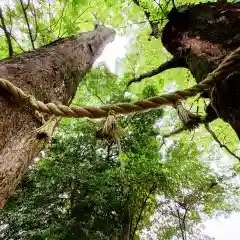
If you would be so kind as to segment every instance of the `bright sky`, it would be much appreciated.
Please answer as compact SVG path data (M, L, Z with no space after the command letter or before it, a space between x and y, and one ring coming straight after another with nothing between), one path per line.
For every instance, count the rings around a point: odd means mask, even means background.
M218 220L209 220L205 222L205 224L206 228L204 232L208 235L212 237L215 237L216 240L239 240L240 238L240 230L239 226L240 218L240 213L234 213L229 217L231 218L223 218L223 217Z
M116 35L115 40L111 43L106 46L102 55L96 60L95 65L96 65L102 62L105 62L110 71L116 74L120 74L122 71L121 59L123 59L126 55L127 51L127 47L129 46L131 39L131 37L130 36L126 37L124 37Z
M221 217L217 219L207 220L204 225L205 225L204 233L211 237L213 237L217 240L240 240L240 229L239 225L240 221L240 213L234 213L228 218ZM106 47L103 53L100 58L96 62L98 63L104 61L109 68L112 72L116 72L119 65L118 59L122 59L124 58L131 40L130 38L126 38L118 36L116 36L115 40ZM222 162L226 164L229 163L230 159L226 159L226 156L223 156Z

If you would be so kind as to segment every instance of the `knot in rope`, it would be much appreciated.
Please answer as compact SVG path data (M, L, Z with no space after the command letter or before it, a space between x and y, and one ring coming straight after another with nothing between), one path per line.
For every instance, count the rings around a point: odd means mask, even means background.
M113 110L111 110L108 112L108 116L112 115L115 116L116 114L117 113Z

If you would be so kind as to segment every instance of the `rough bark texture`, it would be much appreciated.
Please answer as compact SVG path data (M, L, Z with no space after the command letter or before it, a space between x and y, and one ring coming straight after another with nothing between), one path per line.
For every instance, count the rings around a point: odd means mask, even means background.
M198 83L204 79L208 73L212 72L229 53L240 46L240 4L220 3L204 3L181 8L178 13L173 11L170 20L165 27L162 36L162 42L169 52L176 56L181 56L187 64L187 67L193 75ZM221 82L217 84L212 96L213 96L212 102L215 112L210 108L213 120L218 116L230 124L240 138L240 79L240 62L236 65L235 72L230 72L223 78Z
M91 67L97 57L99 57L106 44L113 40L114 36L114 31L104 27L100 27L91 32L83 33L77 36L58 40L33 52L22 54L11 59L7 59L0 62L0 77L10 80L14 84L26 92L33 95L38 99L44 102L56 102L66 104L70 104L79 83L84 75ZM9 196L22 178L33 158L37 155L47 142L46 138L39 139L34 131L41 125L30 109L28 109L15 102L11 95L0 88L0 204ZM57 121L53 121L50 133L51 135ZM50 118L46 114L45 119Z

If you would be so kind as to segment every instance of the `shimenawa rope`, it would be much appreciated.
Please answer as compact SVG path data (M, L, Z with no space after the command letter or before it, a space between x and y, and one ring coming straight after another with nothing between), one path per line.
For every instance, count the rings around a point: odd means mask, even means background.
M36 100L36 98L32 95L27 94L19 88L15 86L9 81L5 79L0 78L0 87L6 90L10 93L15 97L16 101L34 110L41 112L52 114L57 116L68 117L79 117L98 118L107 117L109 112L109 111L113 110L116 114L126 114L138 111L149 109L158 108L164 105L175 105L178 101L183 100L201 93L210 89L220 80L222 76L228 72L232 71L236 62L240 59L240 47L233 51L230 55L224 59L222 63L200 83L194 86L184 90L161 95L138 101L130 103L122 103L97 107L80 107L68 106L60 104L56 104L52 102L46 104L41 101Z

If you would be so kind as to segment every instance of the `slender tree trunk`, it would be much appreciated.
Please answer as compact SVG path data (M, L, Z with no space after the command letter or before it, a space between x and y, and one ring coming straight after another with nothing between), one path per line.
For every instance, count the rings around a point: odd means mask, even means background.
M172 10L169 16L170 20L166 25L163 32L162 39L163 44L167 49L171 53L175 56L180 56L186 63L188 69L190 70L197 82L201 81L221 63L223 59L240 45L240 3L223 3L223 1L212 3L206 3L187 6L183 7L180 11ZM213 115L211 119L219 117L230 124L240 139L240 83L239 79L240 77L239 62L234 70L226 74L220 82L215 86L214 90L207 95L212 97L212 103L214 107L214 111L210 111Z
M82 33L77 36L58 40L33 52L24 53L11 59L7 59L0 62L0 77L9 80L24 91L35 96L38 99L44 102L57 102L69 105L74 95L78 85L83 77L90 68L96 59L102 52L106 44L113 40L114 36L114 31L104 27L99 27L91 32ZM39 139L34 131L42 125L30 110L15 102L12 96L7 92L0 88L0 206L7 199L22 178L32 160L43 148L47 141L46 137ZM49 133L50 137L57 122L53 121ZM45 113L45 120L49 118Z
M130 240L130 236L131 224L131 220L129 208L128 201L125 205L124 210L124 225L123 240Z

